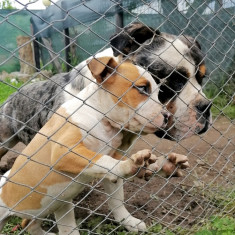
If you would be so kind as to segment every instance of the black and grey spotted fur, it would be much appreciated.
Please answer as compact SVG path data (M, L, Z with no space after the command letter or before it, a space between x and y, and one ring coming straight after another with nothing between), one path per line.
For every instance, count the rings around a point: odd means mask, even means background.
M68 91L66 95L71 95L71 97L84 88L85 85L84 80L84 76L82 73L82 69L86 63L82 63L69 73L59 74L55 75L48 80L29 84L23 87L18 91L11 95L4 104L0 107L0 143L4 146L0 146L0 158L12 147L19 142L23 142L26 146L41 128L49 119L52 115L66 100L65 91L65 87L69 85L73 86L74 93Z

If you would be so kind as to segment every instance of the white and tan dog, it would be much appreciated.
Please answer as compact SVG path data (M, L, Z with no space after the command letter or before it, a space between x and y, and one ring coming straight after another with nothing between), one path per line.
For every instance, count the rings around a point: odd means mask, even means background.
M164 165L162 158L157 158L148 150L142 150L128 158L124 158L117 150L123 143L123 129L126 132L153 133L160 128L166 126L168 115L162 108L158 100L158 88L150 74L143 69L128 62L118 65L112 57L103 57L89 61L88 66L97 83L91 83L74 98L64 103L39 132L16 160L11 170L2 177L0 187L0 231L10 215L15 215L32 220L27 228L31 234L40 235L45 233L40 227L41 219L54 212L60 235L71 234L79 234L75 221L72 200L75 196L82 192L86 184L97 178L103 179L104 187L107 194L112 196L109 199L109 206L113 213L115 220L122 222L126 228L133 231L144 230L146 227L145 223L131 216L123 204L123 178L136 175L138 173L150 175L152 170L159 170L163 164L163 171L167 174L173 173L179 163L183 168L188 166L186 157L178 155L172 155Z

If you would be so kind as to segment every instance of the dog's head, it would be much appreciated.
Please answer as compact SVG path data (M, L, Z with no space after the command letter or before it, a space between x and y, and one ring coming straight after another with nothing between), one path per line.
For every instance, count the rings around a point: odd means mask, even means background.
M191 37L183 35L177 36L159 32L140 23L133 23L120 33L113 35L110 40L111 45L113 49L114 55L119 57L119 61L129 59L136 64L140 65L150 72L156 83L160 85L159 101L165 105L172 115L165 130L156 132L157 136L175 140L179 140L190 136L194 134L200 134L207 131L211 118L210 108L211 104L202 91L202 81L205 75L206 69L204 61L204 57L198 42Z
M129 62L126 62L119 64L115 61L113 57L101 57L99 58L88 61L88 67L98 84L102 84L100 92L100 99L104 99L102 107L106 116L114 127L120 128L124 127L133 131L141 131L145 133L153 133L160 128L165 128L168 120L169 114L163 108L158 99L159 88L150 74L144 69Z

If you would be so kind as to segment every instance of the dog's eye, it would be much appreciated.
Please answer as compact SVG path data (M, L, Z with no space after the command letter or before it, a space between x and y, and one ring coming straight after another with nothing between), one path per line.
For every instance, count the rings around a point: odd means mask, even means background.
M149 95L150 93L150 86L148 85L145 85L141 86L136 86L136 89L142 94Z

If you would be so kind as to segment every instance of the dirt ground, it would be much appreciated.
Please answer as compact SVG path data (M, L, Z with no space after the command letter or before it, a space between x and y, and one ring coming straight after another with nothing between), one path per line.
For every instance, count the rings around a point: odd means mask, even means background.
M153 221L160 223L166 226L191 226L210 216L219 210L218 205L214 203L213 196L213 192L217 194L233 187L234 190L235 178L235 127L234 122L225 117L219 117L214 123L210 130L202 136L194 136L177 143L157 138L153 135L146 136L137 142L132 151L133 153L146 148L151 149L155 149L155 154L160 155L175 152L189 156L190 168L184 171L184 176L179 178L164 179L159 176L154 176L148 182L140 179L135 179L132 181L126 181L124 186L125 196L125 203L129 211L138 218L141 218L149 224ZM96 215L107 216L112 219L107 206L105 193L104 195L101 183L93 182L92 187L88 188L79 196L74 201L78 202L76 210L76 217L85 219ZM16 156L14 152L9 152L0 163L0 169L2 173L6 170L13 161ZM13 151L20 151L24 148L24 144L18 144Z

